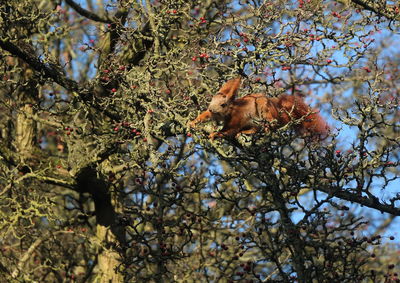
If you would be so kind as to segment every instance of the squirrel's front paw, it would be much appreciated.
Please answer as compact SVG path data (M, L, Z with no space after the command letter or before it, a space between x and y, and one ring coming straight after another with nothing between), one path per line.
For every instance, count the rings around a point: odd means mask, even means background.
M219 138L224 136L219 132L212 132L211 134L210 132L209 138L210 140L214 140L216 137Z
M196 126L197 122L194 120L193 119L192 121L188 122L188 125L187 123L188 127L193 128Z

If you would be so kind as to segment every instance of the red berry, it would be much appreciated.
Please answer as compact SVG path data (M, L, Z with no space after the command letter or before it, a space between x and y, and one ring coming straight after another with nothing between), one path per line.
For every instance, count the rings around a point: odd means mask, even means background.
M364 70L368 73L372 72L370 71L372 70L368 67L363 67Z

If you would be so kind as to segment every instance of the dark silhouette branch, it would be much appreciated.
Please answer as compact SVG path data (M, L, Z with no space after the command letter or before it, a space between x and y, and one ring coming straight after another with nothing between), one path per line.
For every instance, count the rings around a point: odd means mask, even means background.
M97 22L108 23L112 23L112 20L107 18L104 18L94 13L83 8L72 0L65 0L68 5L70 6L78 13L82 16L83 16L89 19Z
M63 87L70 92L76 92L79 96L82 101L87 101L96 97L89 94L92 92L97 92L91 88L87 89L79 86L79 84L75 81L66 77L61 68L61 67L54 64L44 62L35 56L33 51L28 52L19 47L13 43L7 40L0 39L0 48L8 52L24 61L29 65L35 70L42 73L45 77L54 80L58 84ZM111 112L95 104L92 104L92 107L97 110L104 113L106 115L116 121L120 119L119 115ZM25 47L30 50L35 50L32 46Z
M33 52L27 52L13 43L7 40L0 39L0 46L2 49L7 51L21 59L31 66L36 71L44 73L45 76L52 79L61 86L68 90L72 92L83 92L79 87L77 82L73 80L66 77L59 68L55 65L50 63L46 63L37 58ZM27 46L28 50L33 50L33 46Z
M400 216L400 209L393 206L385 204L380 202L378 198L365 197L336 188L329 187L319 187L318 190L334 196L338 198L352 202L371 208L375 209L379 211L388 213L396 216Z

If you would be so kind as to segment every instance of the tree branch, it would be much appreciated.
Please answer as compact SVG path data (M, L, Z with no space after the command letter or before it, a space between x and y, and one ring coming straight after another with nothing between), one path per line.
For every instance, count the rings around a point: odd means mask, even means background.
M44 241L48 239L49 235L47 234L43 236L36 239L22 256L19 260L17 266L11 274L12 278L17 278L20 274L22 270L24 270L26 263L32 256L32 255L35 251L43 242ZM64 233L72 233L68 231L57 231L53 233L53 236Z
M0 190L0 196L4 195L5 194L11 189L13 185L21 183L22 181L26 179L33 178L44 183L50 184L67 188L76 191L76 186L75 182L70 180L71 181L51 177L41 176L34 173L28 173L24 175L15 180L14 182L10 183L6 186L4 188L1 192Z
M379 15L381 15L381 13L373 7L364 2L360 0L352 0L352 2L361 6L365 9L369 11L373 12Z
M67 4L73 8L76 12L85 17L89 19L97 22L108 23L112 23L112 20L107 18L104 18L94 13L83 8L72 0L65 0Z
M338 198L352 202L384 212L391 214L391 215L400 216L400 209L393 206L385 204L380 202L378 198L373 198L365 197L345 191L338 188L326 187L319 187L318 190L334 196Z
M72 92L82 92L79 87L77 82L73 80L66 77L56 66L49 63L44 63L39 59L31 52L27 52L22 49L8 40L0 39L0 47L5 50L16 56L24 61L37 71L44 73L46 77L51 78L57 83L66 89ZM34 47L28 46L31 51Z
M390 11L385 10L387 9L380 10L366 2L367 1L357 0L350 0L355 4L356 4L369 11L373 12L378 15L386 18L392 20L398 20L396 16L396 15L390 13ZM373 1L372 3L374 3Z
M74 92L78 93L80 97L83 101L87 101L89 97L93 97L88 95L92 91L80 87L77 82L73 80L66 77L59 66L50 63L46 63L37 58L32 51L28 52L19 47L13 43L7 40L0 39L0 48L7 51L13 55L19 58L24 61L29 65L36 71L44 73L45 77L53 79L56 83L63 87L70 92ZM119 120L119 116L107 110L102 108L95 104L93 104L92 107L104 113L109 117L115 120ZM27 49L34 50L33 46L27 46Z

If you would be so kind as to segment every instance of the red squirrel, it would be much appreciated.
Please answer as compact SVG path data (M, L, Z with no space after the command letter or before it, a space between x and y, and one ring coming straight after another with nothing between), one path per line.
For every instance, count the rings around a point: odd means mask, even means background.
M195 119L189 123L189 127L194 127L198 123L209 120L222 121L224 126L220 132L214 132L209 135L210 139L217 137L236 137L241 134L254 134L263 128L260 123L255 123L255 120L265 120L267 123L263 130L267 131L282 127L294 120L298 120L298 123L295 122L295 128L297 133L301 135L311 135L318 138L323 139L327 137L329 131L329 127L322 117L314 110L309 107L300 96L283 94L276 97L269 98L262 94L250 94L241 98L235 99L241 83L241 78L239 77L226 82L212 99L207 110L203 112Z

